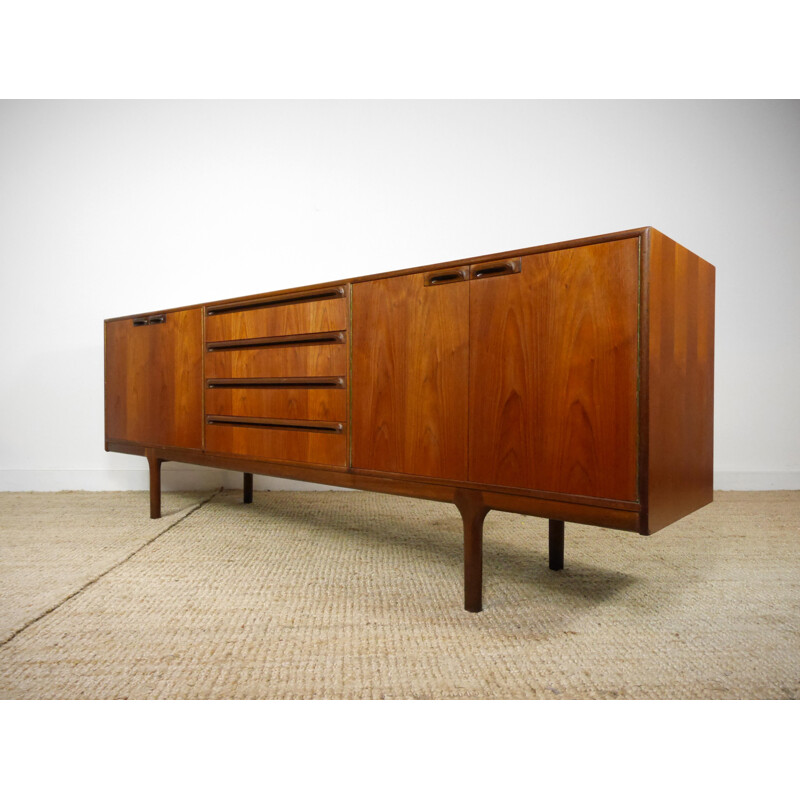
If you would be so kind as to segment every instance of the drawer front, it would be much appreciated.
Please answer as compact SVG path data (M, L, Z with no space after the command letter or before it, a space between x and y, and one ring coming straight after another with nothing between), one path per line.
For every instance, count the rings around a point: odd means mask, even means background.
M317 420L345 422L347 418L347 391L342 388L256 388L246 387L226 388L221 387L206 389L205 406L206 414L308 420Z
M213 308L208 310L206 321L206 338L207 342L301 334L308 333L346 330L347 324L347 301L344 296L332 299L238 310L213 312Z
M340 431L293 430L277 427L237 424L215 423L206 423L206 452L236 455L259 460L295 462L345 467L347 458L347 438L343 424Z
M205 374L207 378L293 377L300 376L347 376L347 345L342 343L310 346L271 346L260 348L213 350L205 355Z

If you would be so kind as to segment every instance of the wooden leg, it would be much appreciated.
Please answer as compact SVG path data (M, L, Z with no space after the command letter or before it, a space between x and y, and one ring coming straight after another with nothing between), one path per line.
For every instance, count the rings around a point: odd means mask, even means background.
M480 612L482 608L482 548L483 522L489 510L483 503L481 492L465 491L456 492L455 502L462 516L464 531L464 587L465 609L470 612Z
M253 502L253 474L245 472L243 475L243 503L248 504Z
M549 520L549 568L552 570L562 570L564 567L564 522L557 520Z
M161 468L162 460L148 454L150 482L150 519L157 519L161 517Z

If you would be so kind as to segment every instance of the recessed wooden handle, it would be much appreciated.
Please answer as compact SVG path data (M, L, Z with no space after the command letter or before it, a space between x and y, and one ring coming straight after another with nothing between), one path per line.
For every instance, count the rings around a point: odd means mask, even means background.
M425 286L432 286L463 281L468 279L469 274L466 268L458 268L460 269L444 270L425 274L424 283Z
M318 345L336 344L345 342L345 332L341 331L325 332L244 339L217 341L207 342L207 348L209 352L218 351L295 346Z
M208 389L233 388L275 388L279 389L296 388L312 389L317 388L345 388L345 380L342 376L329 377L265 378L258 377L252 378L215 378L207 379L206 384Z
M212 305L206 308L206 315L210 316L227 313L300 303L319 301L346 297L345 286L336 286L327 288L286 293L275 296L259 297L244 300Z
M257 428L340 434L344 429L343 423L336 422L313 421L231 416L215 415L207 415L206 422L210 425L222 425Z
M500 262L492 262L484 264L473 265L471 269L471 278L474 280L513 274L521 272L521 259L518 258Z

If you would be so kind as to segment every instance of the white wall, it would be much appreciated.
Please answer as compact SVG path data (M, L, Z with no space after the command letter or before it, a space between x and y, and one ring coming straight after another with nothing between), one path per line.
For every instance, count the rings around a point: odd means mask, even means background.
M653 224L717 266L716 481L718 488L800 488L800 155L800 103L784 102L66 102L0 102L0 489L146 488L145 460L103 451L102 324L103 318L442 261ZM224 476L213 471L166 465L165 486L219 485ZM290 486L264 478L262 486Z

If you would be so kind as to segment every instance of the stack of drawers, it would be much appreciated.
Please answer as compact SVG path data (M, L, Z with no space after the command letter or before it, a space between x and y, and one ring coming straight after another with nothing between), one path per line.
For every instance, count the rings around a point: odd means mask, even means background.
M206 307L205 342L205 451L238 455L250 458L347 467L347 384L348 378L347 305L348 287L344 285Z

